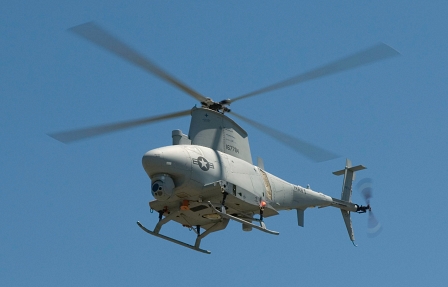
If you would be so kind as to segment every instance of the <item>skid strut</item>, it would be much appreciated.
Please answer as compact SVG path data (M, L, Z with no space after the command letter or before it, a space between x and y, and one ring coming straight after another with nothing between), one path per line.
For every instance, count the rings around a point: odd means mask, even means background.
M225 202L226 198L228 194L228 193L224 191L223 193L223 197L221 205L221 211L222 213L226 213Z
M266 226L263 220L263 216L264 208L263 206L260 206L260 220L259 218L260 223L260 227L264 229L266 229Z

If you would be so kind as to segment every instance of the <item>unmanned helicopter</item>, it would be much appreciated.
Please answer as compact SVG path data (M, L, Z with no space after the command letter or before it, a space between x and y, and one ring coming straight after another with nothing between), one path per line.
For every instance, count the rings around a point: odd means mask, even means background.
M152 231L137 221L138 226L147 233L197 251L209 254L211 252L200 247L201 240L211 233L225 229L230 221L240 223L244 232L254 229L277 236L279 232L268 229L265 223L265 218L279 214L279 211L296 209L298 226L304 226L304 213L307 208L332 206L340 209L351 241L356 247L354 234L350 216L351 212L365 213L369 211L369 220L375 221L370 206L371 189L368 181L360 182L368 205L355 204L351 202L353 180L356 172L366 168L362 165L353 166L347 158L345 167L333 174L344 175L341 198L337 199L311 189L287 182L267 172L261 159L254 165L252 159L247 132L228 115L233 116L248 123L301 153L310 159L318 162L332 159L337 157L334 153L293 137L237 114L228 107L234 102L264 93L347 70L399 55L397 51L385 44L381 43L367 49L305 73L234 98L215 101L199 93L166 72L92 21L69 29L72 32L141 68L184 92L198 101L200 106L182 111L123 122L49 134L53 138L64 143L169 119L192 115L188 135L179 130L172 130L172 145L153 149L144 154L142 160L143 167L151 181L151 192L155 199L149 202L150 209L158 214L158 222ZM172 221L176 222L194 231L197 236L193 245L164 235L160 233L162 226ZM377 223L374 228L380 228Z

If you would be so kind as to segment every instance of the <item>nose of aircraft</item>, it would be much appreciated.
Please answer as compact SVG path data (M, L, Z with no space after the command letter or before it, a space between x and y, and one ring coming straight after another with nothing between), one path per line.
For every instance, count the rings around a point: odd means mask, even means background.
M191 170L191 160L188 154L182 146L169 146L151 150L145 153L142 159L142 163L144 168L146 172L150 177L156 174L164 173L172 175L185 175L186 172Z
M154 174L154 171L161 170L161 169L164 165L165 162L163 157L163 153L162 149L158 148L159 149L154 149L149 151L144 154L142 160L142 164L144 168L148 175L150 175Z

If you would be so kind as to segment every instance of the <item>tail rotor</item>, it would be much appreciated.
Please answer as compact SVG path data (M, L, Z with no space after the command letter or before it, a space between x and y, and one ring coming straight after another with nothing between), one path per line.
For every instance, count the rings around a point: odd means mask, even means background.
M370 203L370 199L373 197L372 192L372 179L366 178L358 182L357 188L360 192L364 198L367 205L357 212L363 213L368 211L367 236L371 238L376 237L383 230L381 225L374 215L371 209Z

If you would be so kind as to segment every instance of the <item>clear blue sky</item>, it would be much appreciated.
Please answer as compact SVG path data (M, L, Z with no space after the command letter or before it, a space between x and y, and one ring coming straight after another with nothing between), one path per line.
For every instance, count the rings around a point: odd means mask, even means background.
M0 154L0 286L222 286L281 286L394 286L446 286L448 279L446 268L448 229L446 222L448 141L447 115L448 105L448 1L291 1L183 1L6 1L0 10ZM374 180L373 210L383 225L383 232L373 240L366 236L367 215L353 214L358 249L351 245L339 210L332 208L306 210L304 228L298 228L294 210L266 220L267 227L280 232L278 237L255 231L244 233L239 224L230 223L226 230L210 235L201 244L213 254L205 255L145 234L135 223L138 219L150 228L157 222L157 215L149 213L150 182L141 165L141 157L148 150L170 144L172 129L189 130L188 117L66 145L51 139L46 133L172 112L193 107L196 102L178 90L122 60L68 32L68 28L89 21L95 21L198 91L217 100L235 97L311 69L381 42L396 48L402 56L375 64L237 102L231 108L239 113L338 153L343 157L325 163L315 164L243 123L249 134L253 157L262 156L267 171L295 184L305 185L334 197L340 197L342 179L331 174L344 167L346 157L369 168L358 174L358 179L368 177ZM195 234L173 223L164 229L166 234L192 242ZM358 193L352 199L363 202Z

